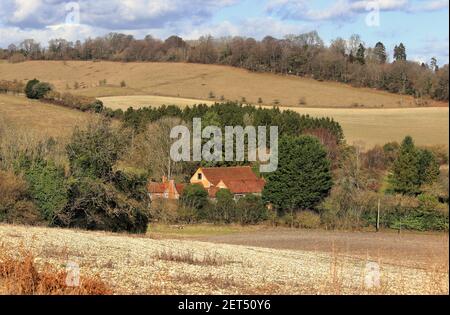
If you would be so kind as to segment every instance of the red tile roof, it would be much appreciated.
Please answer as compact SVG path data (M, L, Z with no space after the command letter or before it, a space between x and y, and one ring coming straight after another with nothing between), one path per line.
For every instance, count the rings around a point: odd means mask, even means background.
M161 183L153 182L148 183L148 191L151 193L157 193L162 194L168 191L170 183L170 181L169 181ZM175 188L179 195L181 195L184 189L185 184L176 183L175 186Z
M265 181L261 179L256 179L258 180L237 180L229 181L225 180L224 182L225 184L233 194L242 194L257 193L261 193L264 187L265 183Z
M163 183L151 182L148 185L148 191L151 193L163 193L166 191L167 187L167 183Z
M265 180L257 177L256 175L249 166L245 166L241 167L234 167L212 168L202 168L202 172L208 181L215 186L222 181L233 194L242 194L261 193L265 184ZM219 189L216 187L211 187L208 191L210 197L214 197Z
M234 167L202 168L203 173L208 180L214 185L217 185L221 180L225 181L225 180L229 181L238 180L258 180L258 178L249 166L244 166L242 167Z

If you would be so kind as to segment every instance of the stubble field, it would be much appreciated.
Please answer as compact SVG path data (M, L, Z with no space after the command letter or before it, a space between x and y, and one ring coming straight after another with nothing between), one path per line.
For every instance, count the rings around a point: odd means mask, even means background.
M79 265L81 276L97 276L116 294L324 294L448 294L448 236L435 237L419 236L420 241L415 245L417 250L432 253L436 247L447 250L447 257L438 252L435 256L430 255L426 263L403 265L401 260L394 263L387 261L383 255L361 257L332 244L339 241L345 241L345 235L328 235L327 246L332 250L285 249L275 246L234 245L204 241L150 236L140 236L49 228L0 225L1 250L19 254L19 249L28 250L34 255L37 267L49 264L63 270L69 263ZM371 286L374 282L367 282L368 263L376 263L379 268L379 285ZM366 245L353 243L352 238L346 238L350 248L354 245L361 249L365 248L372 253L370 246L376 244L367 239ZM398 242L414 244L414 238L406 235ZM258 238L258 232L252 231L245 239ZM298 230L294 233L309 233Z

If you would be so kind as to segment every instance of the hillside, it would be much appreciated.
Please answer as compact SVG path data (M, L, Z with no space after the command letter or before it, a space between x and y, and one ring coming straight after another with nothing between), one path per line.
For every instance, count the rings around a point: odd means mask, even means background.
M70 88L72 93L94 96L151 95L169 96L208 100L212 93L218 101L222 96L228 100L237 100L241 101L243 97L250 103L257 103L260 97L265 105L272 105L276 100L284 106L319 107L353 107L376 108L417 107L416 103L412 97L399 95L363 88L354 88L344 84L329 82L321 82L311 79L263 73L255 73L240 69L225 66L179 63L135 63L76 61L30 61L14 64L4 62L0 63L0 79L14 80L28 80L35 77L41 80L50 81L60 91ZM447 106L443 102L429 101L427 106ZM100 81L106 79L106 86L100 86ZM125 81L126 87L120 87L121 81ZM74 90L75 83L80 87Z
M9 131L16 134L25 132L37 139L43 139L51 136L55 138L63 137L67 137L71 135L74 127L82 125L93 115L59 106L28 99L23 96L16 96L0 94L0 124L4 124L7 126L14 126Z

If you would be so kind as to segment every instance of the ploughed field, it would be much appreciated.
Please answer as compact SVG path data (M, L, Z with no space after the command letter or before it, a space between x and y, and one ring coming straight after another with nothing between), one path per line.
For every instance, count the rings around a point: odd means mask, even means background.
M0 237L3 249L19 255L19 249L30 250L34 255L36 265L41 266L49 263L56 268L63 268L69 264L79 264L81 276L97 276L117 294L145 293L152 294L338 294L448 294L448 235L420 235L415 246L417 251L441 249L436 255L429 255L429 259L418 264L401 264L401 256L395 263L386 260L384 255L363 257L344 250L339 244L330 251L299 246L275 246L276 242L287 243L283 238L288 232L284 230L262 239L268 244L254 243L265 230L250 228L246 231L239 229L237 234L228 233L228 237L242 237L248 241L210 239L198 240L173 238L163 234L149 234L142 236L50 228L7 225L0 224ZM380 265L380 284L370 288L366 287L368 271L366 267L368 262ZM352 233L347 231L348 241L357 245L361 250L365 248L372 253L371 247L375 244L369 236L362 243L359 237L351 237ZM322 241L328 237L328 246L332 245L337 236L323 231L309 232L295 230L288 233L320 233ZM398 241L400 250L404 243L408 248L417 236L405 234ZM238 244L226 244L222 242L235 242Z

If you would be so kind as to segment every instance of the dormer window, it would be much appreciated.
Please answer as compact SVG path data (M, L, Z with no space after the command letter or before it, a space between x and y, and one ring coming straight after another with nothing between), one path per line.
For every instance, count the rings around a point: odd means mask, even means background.
M202 180L202 173L198 173L198 180Z

